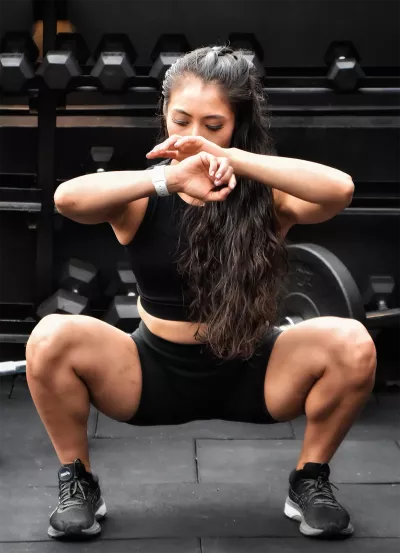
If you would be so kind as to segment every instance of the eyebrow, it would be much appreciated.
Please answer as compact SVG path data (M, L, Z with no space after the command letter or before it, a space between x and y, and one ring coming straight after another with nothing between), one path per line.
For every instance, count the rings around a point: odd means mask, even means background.
M216 118L219 119L226 119L225 116L217 114L211 114L213 115L208 115L203 118L204 119ZM191 117L191 115L181 109L174 109L174 111L181 113L189 117Z

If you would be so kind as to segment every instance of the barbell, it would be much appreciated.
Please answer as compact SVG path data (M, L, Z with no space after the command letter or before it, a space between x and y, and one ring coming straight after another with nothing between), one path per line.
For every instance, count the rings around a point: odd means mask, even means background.
M400 308L388 309L384 295L384 291L381 298L377 297L376 302L380 309L367 312L358 287L351 273L340 259L329 250L319 245L306 243L288 245L288 260L289 270L284 282L284 289L279 326L284 329L309 319L324 316L334 316L359 320L369 330L398 325L400 321Z
M391 326L400 325L400 307L389 309L384 299L377 297L376 304L380 306L378 310L366 312L364 308L364 303L357 285L348 269L334 254L324 247L314 244L294 244L288 246L288 263L289 269L283 284L283 294L281 314L278 325L283 331L305 320L323 316L334 316L359 320L370 330ZM23 361L8 361L0 363L0 376L24 373L27 364Z

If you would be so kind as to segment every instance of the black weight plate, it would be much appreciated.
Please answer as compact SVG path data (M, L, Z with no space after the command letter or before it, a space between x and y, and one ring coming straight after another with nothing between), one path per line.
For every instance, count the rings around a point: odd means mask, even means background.
M357 286L352 276L346 267L332 252L321 246L314 244L294 244L288 246L289 264L289 272L285 280L285 289L282 315L298 315L306 320L318 316L336 316L346 318L354 318L365 324L366 318L362 299Z

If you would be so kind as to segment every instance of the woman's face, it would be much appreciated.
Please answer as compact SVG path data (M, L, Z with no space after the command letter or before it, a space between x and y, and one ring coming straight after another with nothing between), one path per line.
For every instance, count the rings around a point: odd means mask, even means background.
M235 121L235 116L228 103L222 94L220 89L216 84L206 83L193 76L186 76L174 88L171 94L166 116L166 122L168 135L178 134L182 136L200 136L224 148L230 148Z

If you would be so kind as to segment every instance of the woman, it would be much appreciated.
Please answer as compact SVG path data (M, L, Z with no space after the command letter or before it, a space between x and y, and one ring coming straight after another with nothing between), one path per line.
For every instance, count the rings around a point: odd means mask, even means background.
M27 377L32 397L62 465L59 471L59 505L50 518L50 537L90 537L100 532L99 520L106 512L97 477L91 473L86 428L90 403L107 416L132 424L177 424L196 419L221 419L265 423L291 420L305 412L307 421L304 443L296 469L289 475L289 491L284 514L301 522L300 529L306 535L328 537L353 533L348 512L335 501L329 481L329 462L370 395L374 382L376 358L374 345L364 327L358 321L328 317L308 320L281 333L275 326L281 280L286 271L284 237L292 225L318 223L333 217L350 203L353 191L353 179L339 170L306 161L275 156L270 136L265 101L254 66L239 52L226 47L204 47L182 56L166 73L160 105L165 136L159 146L147 155L149 159L166 158L156 170L116 172L82 176L62 184L55 193L56 206L64 216L87 225L109 221L120 243L126 246L139 286L141 324L132 336L91 317L51 315L39 322L26 345Z

